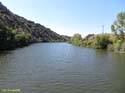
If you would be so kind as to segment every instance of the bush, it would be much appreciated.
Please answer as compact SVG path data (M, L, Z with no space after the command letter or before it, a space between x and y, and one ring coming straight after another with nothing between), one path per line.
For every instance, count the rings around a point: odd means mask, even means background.
M113 44L108 44L107 49L109 51L114 51L114 47Z
M16 46L19 47L28 45L30 43L29 39L30 41L31 35L27 33L21 32L22 33L15 34L15 36Z
M103 35L97 35L95 41L95 45L97 49L107 49L108 45L109 44L113 43L109 40L109 36L107 35L101 34Z
M120 53L121 52L125 52L125 43L124 41L121 45Z
M116 52L120 51L122 43L122 41L121 40L117 40L114 44L114 51Z
M82 38L80 34L74 34L70 41L70 43L75 44L73 45L81 46L82 44Z
M26 40L32 37L31 36L31 35L27 33L22 32L20 33L19 33L15 35L15 39L18 41L25 39Z

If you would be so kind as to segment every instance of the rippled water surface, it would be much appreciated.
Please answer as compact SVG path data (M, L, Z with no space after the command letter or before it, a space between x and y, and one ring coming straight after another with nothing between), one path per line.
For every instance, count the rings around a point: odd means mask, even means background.
M34 44L24 48L17 49L12 51L8 51L0 53L0 89L14 88L15 89L21 89L21 93L125 93L125 54L118 54L111 52L109 52L98 50L86 48L77 47L66 43L40 43L38 44Z

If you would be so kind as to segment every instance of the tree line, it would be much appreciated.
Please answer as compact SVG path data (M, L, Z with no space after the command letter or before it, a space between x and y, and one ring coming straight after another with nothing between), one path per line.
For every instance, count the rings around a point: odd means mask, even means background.
M106 34L106 33L94 35L95 34L90 34L88 35L84 38L82 38L80 34L77 34L79 33L73 35L71 39L70 38L69 43L79 46L88 47L90 47L98 49L103 49L117 52L124 53L125 53L125 12L119 12L121 13L117 13L119 14L117 15L115 20L111 26L111 31L114 33Z

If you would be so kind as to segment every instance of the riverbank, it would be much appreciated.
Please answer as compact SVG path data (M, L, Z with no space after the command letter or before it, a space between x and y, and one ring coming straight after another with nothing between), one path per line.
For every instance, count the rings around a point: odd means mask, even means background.
M112 33L108 33L107 35L107 33L97 34L98 35L90 34L88 35L84 38L82 38L80 34L74 34L74 36L70 39L69 43L79 46L89 47L99 49L104 49L110 51L112 51L120 53L125 53L125 12L121 12L117 14L116 18L111 26L111 29Z
M109 51L113 51L119 53L125 53L125 41L119 40L115 34L108 34L104 33L102 34L96 34L98 35L90 34L88 35L84 38L82 38L80 34L74 34L74 36L70 39L69 43L70 43L77 46L86 47L98 49L101 49Z

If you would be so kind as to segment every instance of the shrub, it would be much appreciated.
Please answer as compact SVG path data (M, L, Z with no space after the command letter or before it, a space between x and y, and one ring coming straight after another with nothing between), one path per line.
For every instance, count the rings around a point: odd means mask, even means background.
M114 44L114 51L116 52L120 51L122 43L122 41L121 40L117 40Z
M109 51L114 51L114 47L113 44L108 44L107 49Z
M70 41L71 43L75 45L80 46L82 45L82 38L80 34L74 34Z
M95 41L95 45L97 49L107 49L108 44L109 44L113 43L109 40L109 36L107 35L101 34L103 35L97 35Z
M125 52L125 43L124 41L121 45L120 53L121 52Z
M31 34L26 33L22 32L20 33L19 33L15 35L15 39L18 41L25 39L26 40L30 38L31 38Z

